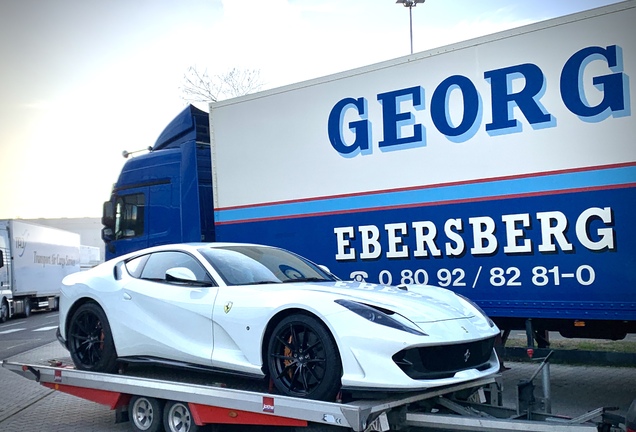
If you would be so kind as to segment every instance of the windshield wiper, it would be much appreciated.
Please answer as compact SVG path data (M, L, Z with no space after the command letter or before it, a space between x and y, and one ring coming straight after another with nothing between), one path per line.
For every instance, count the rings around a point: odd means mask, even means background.
M288 279L282 282L285 283L308 282L328 282L332 280L318 277L308 277L306 278Z
M276 284L281 283L281 281L275 280L266 280L262 281L258 281L241 283L233 284L233 286L238 286L253 285L272 284Z

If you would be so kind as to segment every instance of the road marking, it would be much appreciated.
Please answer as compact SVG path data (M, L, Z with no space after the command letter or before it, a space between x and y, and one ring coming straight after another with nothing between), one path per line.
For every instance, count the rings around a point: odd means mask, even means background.
M26 341L22 342L12 346L10 346L6 349L10 350L24 345L28 345L28 344L33 341Z
M56 326L45 326L47 327L42 327L37 329L31 330L34 332L48 331L49 330L55 329L58 327Z
M23 320L19 322L10 323L6 323L1 326L3 327L9 327L18 325L22 325L24 324L24 320Z
M17 332L25 330L25 328L16 328L18 329L13 329L2 331L0 331L0 335L4 334L8 334Z

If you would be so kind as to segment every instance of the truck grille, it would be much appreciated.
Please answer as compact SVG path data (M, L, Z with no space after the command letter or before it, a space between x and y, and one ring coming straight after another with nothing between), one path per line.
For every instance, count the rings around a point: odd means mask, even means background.
M492 354L495 337L488 339L466 343L405 349L395 354L392 359L404 372L408 376L413 379L439 379L452 377L456 373L463 370L475 368L479 370L484 370L489 366L488 362Z

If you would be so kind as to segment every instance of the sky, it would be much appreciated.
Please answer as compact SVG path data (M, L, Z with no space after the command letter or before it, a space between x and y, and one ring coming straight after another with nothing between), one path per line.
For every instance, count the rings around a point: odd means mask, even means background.
M212 75L222 74L233 68L259 70L264 90L400 57L410 53L409 10L391 0L11 0L0 0L0 178L0 218L59 218L98 217L125 160L121 153L150 147L170 120L188 104L182 97L183 76L191 65ZM416 52L531 23L611 4L616 0L428 0L413 9L413 45Z

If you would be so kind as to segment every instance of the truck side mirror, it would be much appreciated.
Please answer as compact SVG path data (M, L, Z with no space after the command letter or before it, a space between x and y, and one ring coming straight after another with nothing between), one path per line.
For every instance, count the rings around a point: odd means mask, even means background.
M113 229L115 224L115 216L114 205L112 201L108 201L103 203L102 225L108 228Z
M113 240L113 231L111 228L107 228L106 227L102 228L102 240L107 243Z

